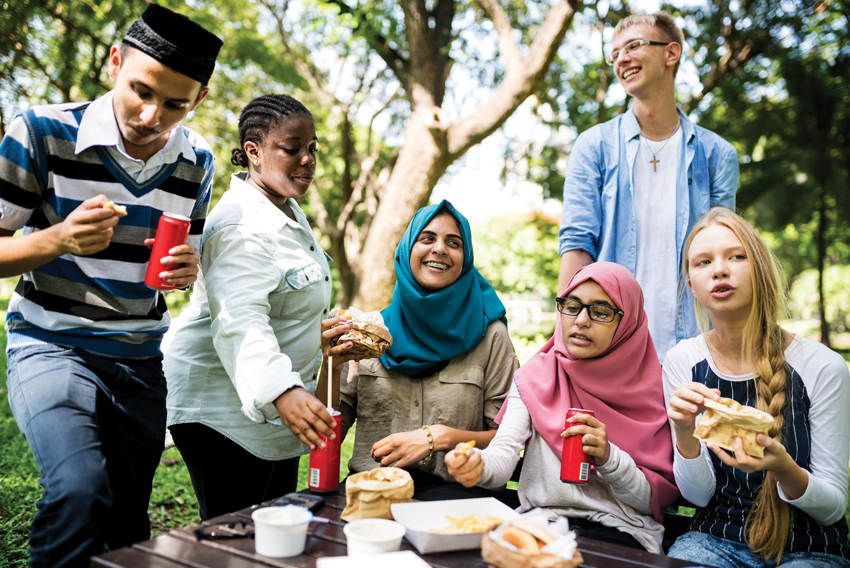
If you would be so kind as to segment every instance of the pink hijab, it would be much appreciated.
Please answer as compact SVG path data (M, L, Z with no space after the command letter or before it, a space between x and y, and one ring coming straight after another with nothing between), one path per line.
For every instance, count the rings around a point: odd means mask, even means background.
M606 425L609 441L628 453L644 473L652 488L651 506L654 517L659 520L662 510L680 495L673 481L673 448L663 395L661 369L648 328L642 291L634 277L625 267L609 262L599 262L582 268L574 275L563 296L587 280L595 281L624 313L608 350L601 357L590 359L573 359L564 346L560 317L553 337L529 362L517 371L515 380L535 428L560 458L562 454L563 439L561 434L567 409L574 407L593 410L597 419ZM500 422L507 405L503 406L497 418Z

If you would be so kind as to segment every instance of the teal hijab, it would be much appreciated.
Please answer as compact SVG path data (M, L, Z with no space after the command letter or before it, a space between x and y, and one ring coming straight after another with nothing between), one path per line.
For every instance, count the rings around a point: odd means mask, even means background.
M422 208L415 214L397 248L394 260L397 279L391 304L381 312L385 322L393 338L392 346L380 359L385 368L418 378L422 378L443 369L448 361L469 351L478 345L483 338L490 323L498 319L507 324L505 308L492 286L475 268L471 232L467 219L444 199L438 204ZM415 279L410 268L410 252L420 233L437 214L446 211L458 222L463 242L464 259L460 276L452 285L435 292L426 291Z

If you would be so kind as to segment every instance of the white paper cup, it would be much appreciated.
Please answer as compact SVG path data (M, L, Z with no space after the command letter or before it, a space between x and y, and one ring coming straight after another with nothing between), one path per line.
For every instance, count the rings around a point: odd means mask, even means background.
M347 543L347 556L355 556L391 552L399 550L402 539L406 532L405 527L395 521L383 519L361 519L347 523L343 528Z
M255 550L257 554L270 557L290 557L299 555L304 551L307 529L313 515L307 508L291 505L280 507L267 507L256 510L252 513L255 535Z

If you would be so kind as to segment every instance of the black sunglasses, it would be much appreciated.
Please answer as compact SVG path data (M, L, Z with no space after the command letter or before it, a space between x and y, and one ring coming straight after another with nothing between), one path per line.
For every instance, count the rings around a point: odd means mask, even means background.
M202 526L194 529L193 532L198 541L205 540L213 540L243 538L253 538L254 534L254 528L252 524L244 521L236 521L232 522L222 523Z

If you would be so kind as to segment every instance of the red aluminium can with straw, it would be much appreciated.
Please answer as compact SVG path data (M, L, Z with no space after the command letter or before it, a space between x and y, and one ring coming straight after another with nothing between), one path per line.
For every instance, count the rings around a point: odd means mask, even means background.
M191 222L189 218L175 213L163 213L160 217L144 282L150 288L160 290L173 290L175 286L160 278L159 274L170 269L176 268L180 265L164 265L159 261L164 257L169 256L168 250L187 242Z
M319 436L326 445L325 449L317 448L310 452L309 463L308 485L309 489L319 492L328 492L335 491L339 485L342 418L340 411L330 411L331 415L335 421L333 431L337 438L332 441L319 432Z
M591 458L582 449L582 435L575 435L564 439L563 444L562 458L560 478L562 482L567 483L581 485L587 485L588 483ZM589 410L574 408L569 408L566 414L565 421L565 429L577 425L567 422L570 418L578 414L587 414L593 416L594 412Z

